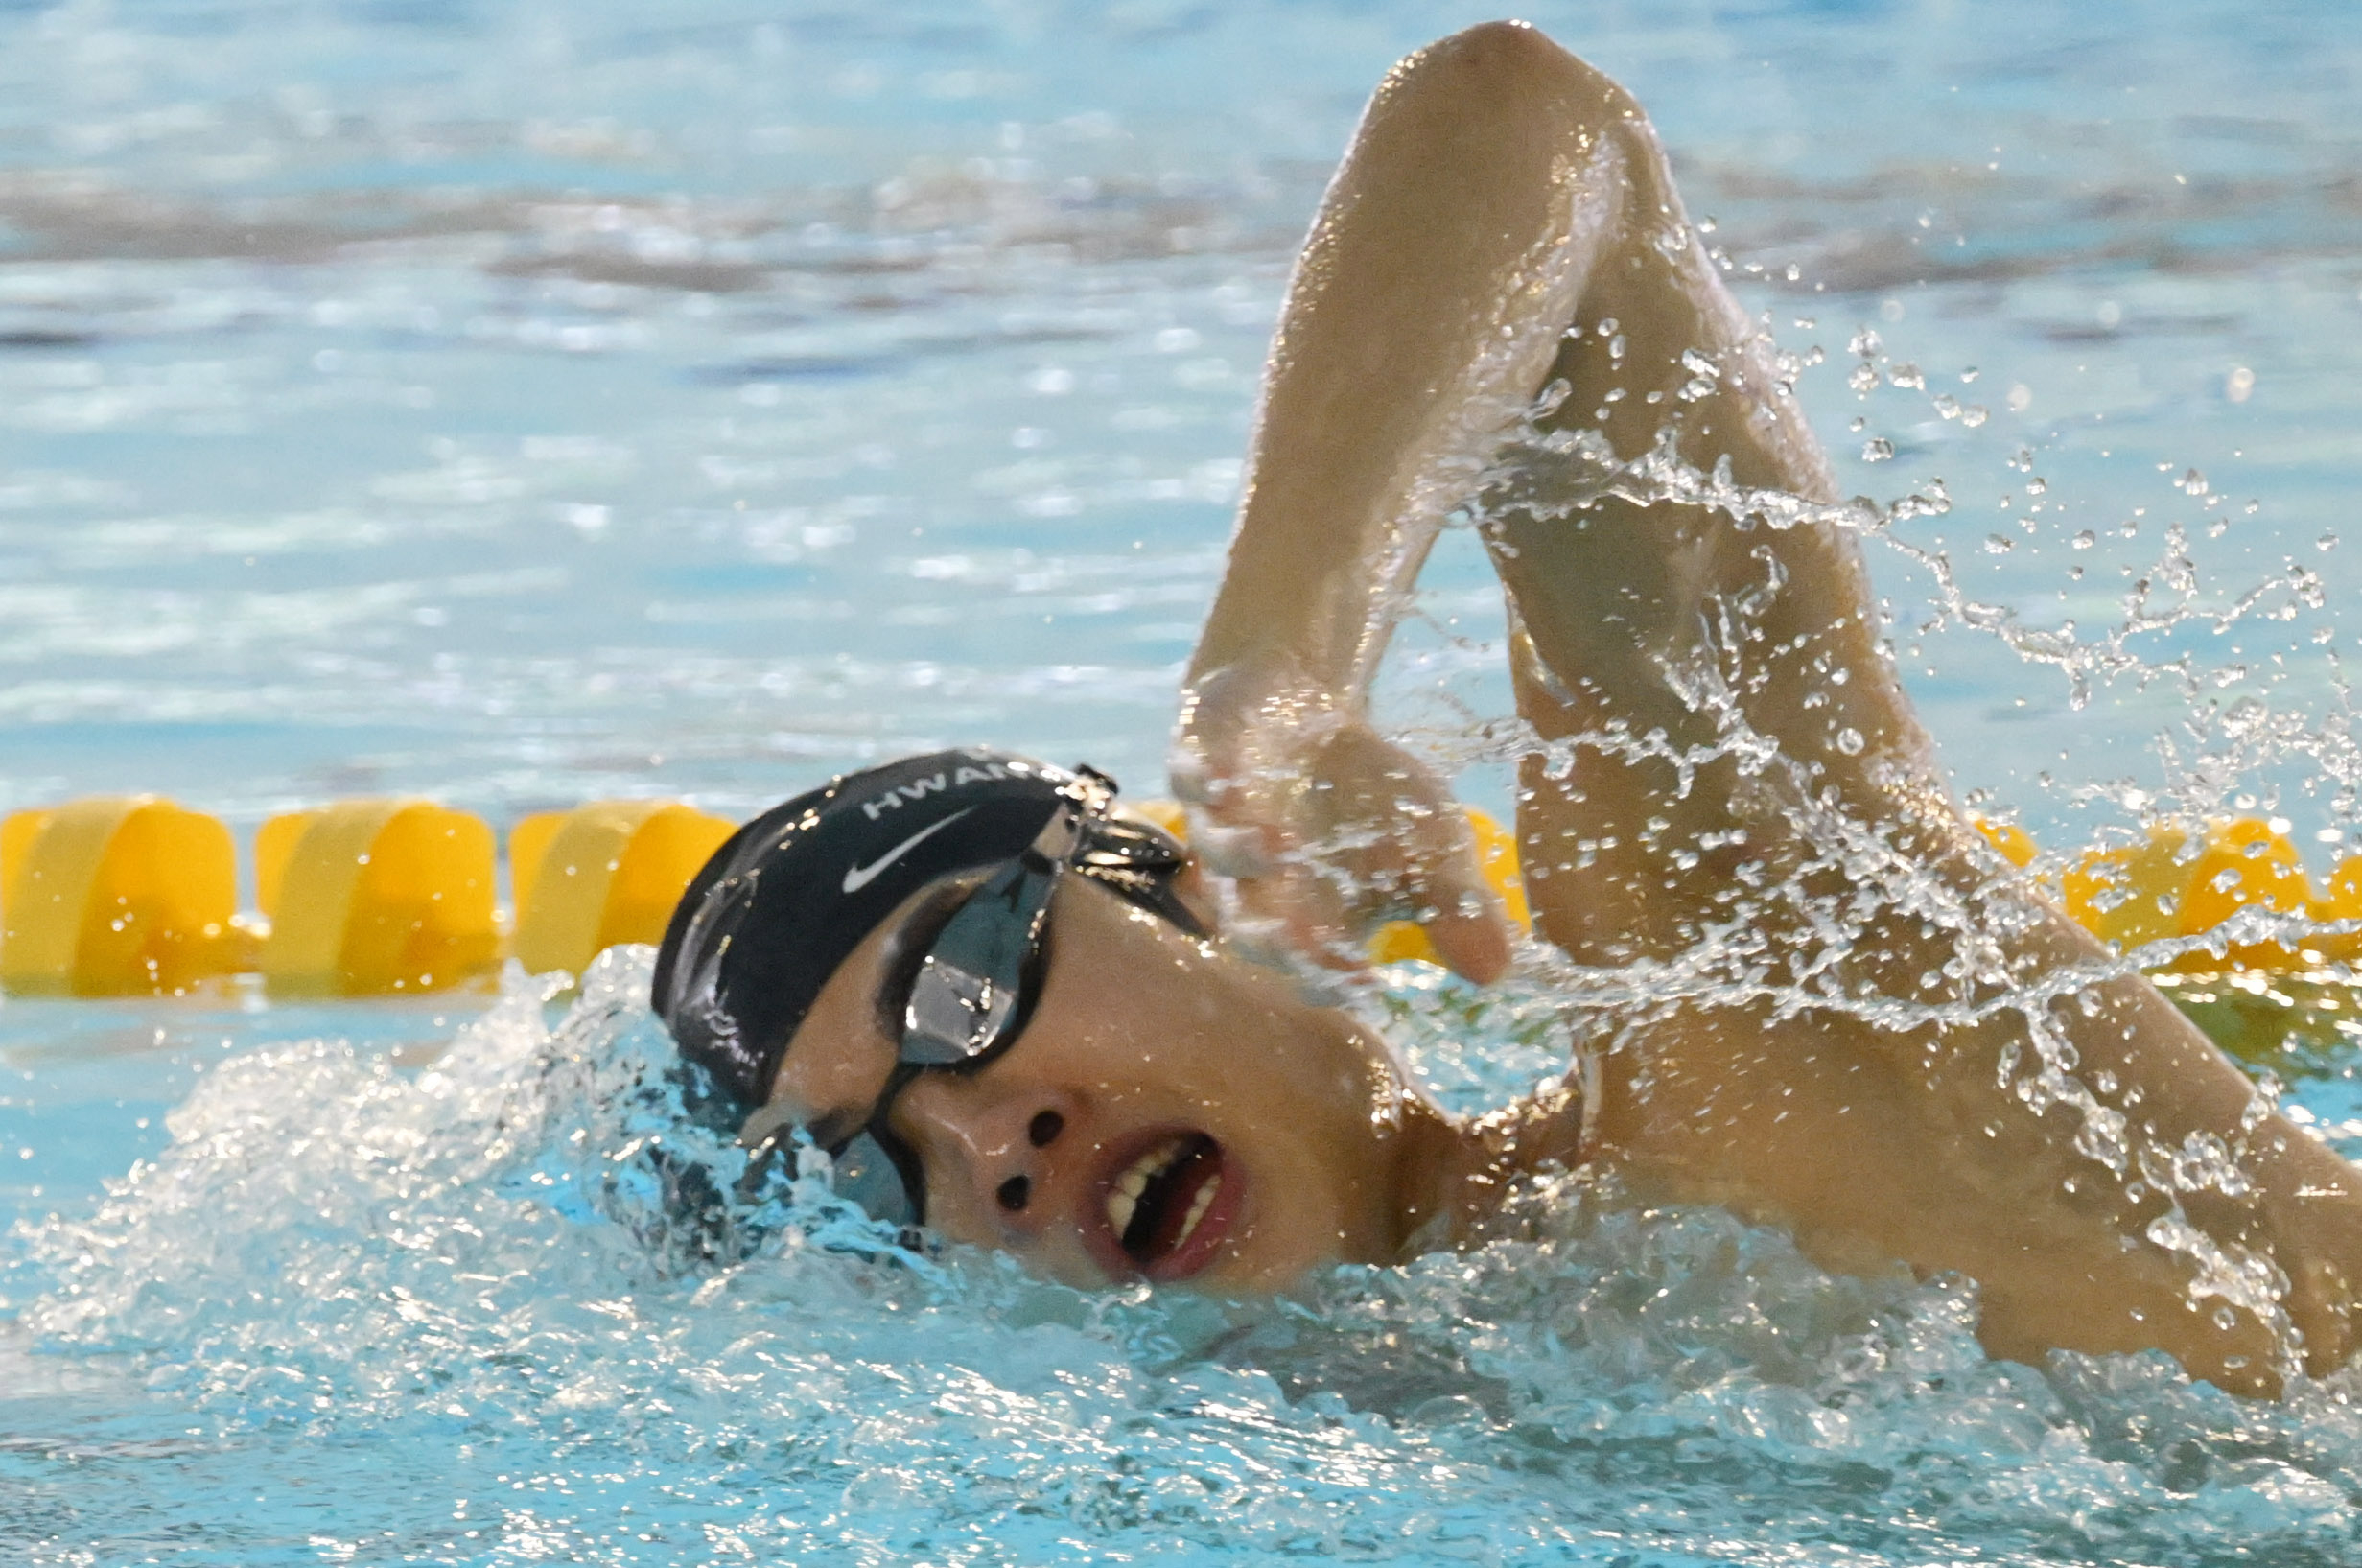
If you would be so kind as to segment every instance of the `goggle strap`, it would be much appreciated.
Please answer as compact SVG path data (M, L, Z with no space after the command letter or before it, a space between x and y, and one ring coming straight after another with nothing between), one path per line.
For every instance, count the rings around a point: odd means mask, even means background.
M924 1070L923 1065L901 1062L896 1065L862 1130L894 1165L903 1189L909 1212L902 1224L912 1228L924 1226L926 1193L923 1166L901 1139L890 1130L888 1119L898 1095Z

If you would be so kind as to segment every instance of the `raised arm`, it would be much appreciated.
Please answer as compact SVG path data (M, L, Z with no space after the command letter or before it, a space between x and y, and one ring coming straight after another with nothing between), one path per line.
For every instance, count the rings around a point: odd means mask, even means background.
M1358 696L1374 673L1399 597L1409 588L1445 514L1471 496L1486 460L1542 386L1600 250L1615 239L1626 202L1614 87L1593 76L1600 92L1570 95L1563 73L1532 70L1537 58L1572 59L1526 25L1500 22L1445 39L1401 61L1376 90L1298 263L1271 356L1231 564L1192 664L1192 681L1223 669L1279 661L1339 701Z
M1374 95L1298 262L1270 363L1229 567L1189 670L1175 761L1175 786L1202 811L1219 867L1238 875L1243 903L1298 949L1338 948L1347 932L1351 885L1426 894L1438 945L1456 967L1483 976L1501 966L1501 926L1435 780L1368 730L1367 690L1401 605L1445 515L1474 498L1502 445L1544 395L1630 461L1661 448L1701 473L1726 461L1734 483L1825 499L1831 486L1815 445L1683 218L1653 132L1624 90L1524 24L1495 22L1440 41L1400 62ZM1608 713L1689 745L1715 737L1667 674L1692 663L1702 606L1782 558L1788 620L1852 628L1843 657L1867 663L1870 632L1850 615L1864 596L1850 543L1820 527L1744 541L1720 519L1690 507L1608 507L1570 567L1564 541L1532 558L1498 529L1491 539L1529 648L1580 678L1580 700L1523 690L1523 704L1546 732L1578 729ZM1850 727L1890 753L1919 746L1899 693L1881 675L1848 690L1821 716L1829 737ZM1657 790L1602 776L1589 814ZM1864 765L1832 742L1829 762L1849 776ZM1581 932L1550 933L1577 951Z
M1530 737L1519 810L1524 870L1542 933L1581 965L1656 965L1660 990L1602 1060L1588 1151L1651 1195L1718 1202L1788 1227L1833 1267L1960 1271L1979 1280L1986 1343L2004 1355L2163 1348L2229 1388L2272 1389L2295 1347L2320 1372L2361 1343L2362 1182L2319 1143L2257 1102L2247 1082L2158 992L2000 869L1955 809L1875 631L1865 573L1819 455L1762 342L1684 220L1660 148L1628 96L1528 27L1492 23L1405 59L1373 99L1298 269L1269 374L1230 568L1188 674L1174 775L1247 913L1294 947L1334 952L1375 896L1434 905L1437 945L1465 973L1488 975L1507 956L1442 785L1369 729L1366 693L1397 609L1447 512L1473 504L1510 600L1512 667ZM2212 1150L2236 1172L2178 1174Z

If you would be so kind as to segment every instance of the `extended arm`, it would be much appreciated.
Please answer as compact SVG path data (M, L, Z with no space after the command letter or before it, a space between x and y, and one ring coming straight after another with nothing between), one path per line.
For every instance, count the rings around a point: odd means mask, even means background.
M1239 877L1243 901L1303 950L1340 942L1342 885L1424 883L1444 955L1473 974L1499 968L1499 918L1469 866L1434 780L1368 732L1366 693L1396 615L1446 513L1468 501L1546 387L1559 422L1594 428L1625 463L1658 451L1695 473L1726 472L1733 484L1822 501L1831 493L1825 464L1758 339L1686 224L1651 129L1622 88L1524 25L1499 22L1456 35L1403 60L1375 93L1298 266L1273 352L1229 567L1189 670L1175 766L1175 786L1209 818L1216 857ZM1511 527L1489 533L1527 650L1580 678L1573 690L1521 690L1521 705L1548 736L1596 728L1607 714L1681 748L1719 740L1682 679L1713 659L1701 641L1706 605L1770 573L1791 585L1779 601L1780 626L1808 628L1812 655L1858 664L1871 674L1850 689L1821 687L1809 726L1796 721L1810 683L1785 673L1742 694L1755 726L1818 735L1815 761L1853 792L1879 758L1920 758L1925 742L1872 646L1863 579L1852 542L1825 525L1741 535L1707 508L1607 503L1585 537L1520 541ZM1683 900L1632 895L1633 870L1612 854L1588 877L1593 923L1664 951L1684 938ZM1577 762L1591 835L1631 846L1665 792L1656 781L1589 755ZM1589 939L1561 921L1552 939L1580 954ZM1701 796L1689 837L1718 825Z

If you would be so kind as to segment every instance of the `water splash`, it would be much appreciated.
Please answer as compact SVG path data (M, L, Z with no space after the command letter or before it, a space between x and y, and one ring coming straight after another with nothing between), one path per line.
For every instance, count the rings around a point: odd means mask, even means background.
M2337 1560L2362 1523L2362 1427L2346 1382L2307 1386L2285 1407L2250 1406L2185 1379L2160 1357L2012 1366L1981 1355L1966 1284L1828 1275L1780 1236L1712 1210L1649 1210L1590 1178L1564 1176L1521 1192L1479 1248L1393 1270L1338 1269L1276 1302L1058 1289L990 1254L906 1252L810 1181L737 1199L729 1139L695 1125L643 1009L645 953L606 960L561 1017L523 982L428 1069L410 1074L317 1041L238 1057L175 1112L172 1146L115 1183L96 1215L35 1227L27 1241L53 1279L22 1324L51 1356L0 1341L8 1365L114 1368L145 1392L108 1392L113 1425L72 1463L107 1471L111 1517L222 1518L232 1494L247 1499L219 1547L238 1559L661 1562L798 1558L1017 1563L1314 1554L1362 1560L1679 1561L1811 1562ZM1485 1074L1428 1056L1446 1041L1518 1048L1495 1005L1448 984L1403 990L1402 1006L1460 1019L1408 1042L1424 1072ZM0 1469L30 1483L0 1519L21 1526L65 1462L35 1422ZM324 1508L295 1485L311 1456L359 1445L377 1458ZM695 1166L713 1185L684 1205L679 1172Z
M2217 962L2246 944L2320 945L2324 932L2309 913L2250 906L2214 928L2027 974L2006 954L2041 919L2070 860L2055 853L2019 870L1993 858L1986 885L1965 891L1818 784L1818 769L1754 727L1741 701L1747 627L1780 585L1775 562L1771 581L1709 603L1706 644L1658 671L1709 737L1683 741L1615 719L1589 733L1546 739L1518 718L1489 718L1421 737L1448 772L1538 761L1546 778L1566 778L1579 751L1671 766L1676 799L1689 796L1702 768L1725 762L1786 821L1796 844L1742 876L1749 887L1677 955L1595 971L1536 947L1522 964L1549 995L1532 1006L1587 1019L1576 1032L1604 1041L1689 1008L1754 1008L1773 1019L1842 1015L1890 1033L1966 1031L2006 1016L2017 1040L1992 1066L2001 1086L2036 1115L2063 1106L2076 1116L2073 1146L2135 1197L2154 1192L2168 1207L2145 1229L2149 1241L2188 1258L2193 1307L2250 1312L2273 1329L2281 1372L2296 1370L2303 1342L2281 1304L2289 1281L2267 1256L2213 1239L2186 1214L2187 1196L2247 1193L2245 1142L2276 1103L2277 1082L2266 1076L2234 1140L2195 1136L2175 1147L2140 1135L2112 1084L2088 1084L2061 1019L2106 985L2169 963ZM2013 604L1972 597L1946 552L1909 537L1910 526L1953 512L1953 495L1939 478L1883 503L1860 497L1833 503L1735 482L1727 458L1702 472L1680 457L1672 427L1636 458L1620 458L1598 431L1552 426L1564 388L1553 385L1500 449L1463 520L1489 537L1508 518L1564 522L1604 502L1707 511L1744 534L1822 527L1901 558L1931 586L1915 635L1955 628L1997 643L2018 666L2057 670L2072 712L2111 688L2163 686L2187 706L2181 735L2158 737L2156 781L2080 785L2072 798L2114 804L2124 816L2093 835L2099 845L2134 843L2180 822L2194 858L2207 816L2279 803L2252 781L2298 759L2342 818L2355 800L2351 701L2340 676L2320 716L2248 694L2223 705L2203 695L2248 679L2245 666L2210 669L2187 644L2166 657L2160 646L2294 620L2327 609L2321 573L2292 557L2262 580L2223 592L2205 583L2181 522L2165 525L2162 551L2124 589L2118 620L2095 630L2033 622ZM1857 980L1858 957L1884 919L1941 933L1952 953L1907 998ZM1851 387L1864 398L1888 387L1919 395L1947 419L1964 411L1912 364L1887 361L1876 331L1856 334ZM2172 487L2210 506L2221 500L2193 468ZM1807 366L1764 341L1786 387ZM1867 744L1857 730L1832 735L1838 753L1858 757ZM2038 513L2050 487L2037 475L2023 485ZM2021 449L2008 466L2030 475L2034 455ZM1711 390L1710 362L1684 365Z

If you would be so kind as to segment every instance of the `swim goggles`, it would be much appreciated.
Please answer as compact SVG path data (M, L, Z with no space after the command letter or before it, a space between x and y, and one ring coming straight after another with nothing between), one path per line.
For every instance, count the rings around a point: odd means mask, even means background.
M918 1157L887 1125L895 1100L913 1079L926 1071L973 1072L1003 1055L1016 1043L1040 995L1049 907L1058 886L1071 871L1086 875L1199 937L1206 933L1170 886L1186 858L1179 846L1161 832L1109 815L1114 793L1112 781L1086 767L1063 793L1065 799L1027 847L965 898L923 954L903 1011L896 1065L857 1131L829 1147L836 1191L883 1223L914 1228L924 1224L925 1175ZM741 1137L755 1146L748 1169L788 1142L794 1129L784 1116L769 1124L759 1114Z

